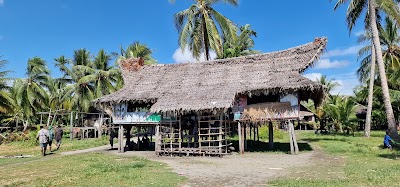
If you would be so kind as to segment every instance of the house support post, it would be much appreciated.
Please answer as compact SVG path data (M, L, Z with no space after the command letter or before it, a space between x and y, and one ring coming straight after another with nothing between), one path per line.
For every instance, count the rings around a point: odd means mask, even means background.
M244 123L243 132L244 130L243 134L244 138L243 137L244 143L244 149L246 152L247 148L247 134L248 132L247 127L247 123Z
M159 134L160 124L157 124L155 128L155 151L156 155L159 155L160 148L159 146L161 141L160 138Z
M123 148L124 150L123 145L123 127L120 123L118 131L118 151L119 153L123 153L124 152Z
M98 138L101 138L102 136L102 126L104 122L104 112L102 112L100 118L100 123L98 131Z
M70 117L70 139L72 142L73 138L73 113L71 110Z
M269 121L268 124L268 129L269 137L268 135L269 139L268 146L270 150L272 150L274 145L273 138L273 125L272 121Z
M223 139L223 130L222 128L224 120L223 122L223 116L221 113L219 124L219 133L218 137L219 141L219 154L222 155Z
M240 122L238 122L238 129L239 145L239 152L240 154L244 154L244 147L243 138L243 134Z

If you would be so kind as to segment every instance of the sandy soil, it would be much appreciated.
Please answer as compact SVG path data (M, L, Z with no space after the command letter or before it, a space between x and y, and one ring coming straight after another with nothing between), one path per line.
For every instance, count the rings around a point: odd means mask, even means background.
M188 177L190 179L183 186L187 187L202 186L216 186L220 187L229 186L265 186L267 182L278 177L291 173L289 168L298 167L309 165L313 163L314 152L303 153L299 155L278 154L270 153L247 153L243 155L236 154L224 156L223 158L215 157L177 157L157 156L152 152L132 152L118 153L115 151L106 151L109 153L124 156L141 156L151 160L162 162L167 164L177 173Z

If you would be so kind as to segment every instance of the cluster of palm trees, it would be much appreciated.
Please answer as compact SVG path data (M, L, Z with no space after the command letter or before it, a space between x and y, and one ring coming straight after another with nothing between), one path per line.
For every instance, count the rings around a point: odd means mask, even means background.
M395 118L392 106L387 75L388 66L385 62L384 56L382 52L385 48L382 45L380 30L380 20L383 14L390 19L395 21L398 26L400 23L400 11L398 6L399 0L338 0L334 8L335 10L342 5L348 3L348 6L346 15L346 19L349 30L351 31L357 21L366 11L364 20L365 26L365 31L370 34L371 49L370 47L371 54L369 62L370 69L369 82L367 118L366 122L365 133L366 138L370 136L371 119L372 111L374 87L374 81L378 79L379 80L382 97L382 101L384 105L389 130L392 137L399 139L396 126ZM378 66L378 72L375 74L375 62Z
M0 111L2 115L2 123L19 125L21 122L25 128L33 123L38 124L38 112L53 110L66 110L70 111L87 112L95 110L91 104L93 99L106 95L115 91L123 86L123 82L121 74L113 59L119 59L135 57L141 57L145 59L147 63L157 63L151 56L152 50L145 45L138 42L134 42L125 49L121 49L121 53L107 53L103 49L93 56L87 49L79 49L74 51L72 59L62 56L54 59L54 63L63 76L56 78L51 77L47 63L43 59L36 57L28 60L25 78L14 79L14 80L6 78L8 71L0 72ZM0 65L4 65L7 61L1 60Z

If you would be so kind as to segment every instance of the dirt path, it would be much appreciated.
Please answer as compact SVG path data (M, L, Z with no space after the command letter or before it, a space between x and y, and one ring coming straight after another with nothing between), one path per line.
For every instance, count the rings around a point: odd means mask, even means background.
M111 145L105 145L103 146L91 148L80 150L69 151L61 152L60 155L70 155L79 154L93 152L100 151L104 151L109 150L110 146Z
M227 186L265 186L269 180L271 180L289 173L289 168L299 166L304 166L311 163L314 152L303 153L299 155L278 154L270 153L247 153L244 155L239 155L237 154L225 156L223 158L213 157L158 157L152 152L128 152L120 154L114 151L110 152L108 150L108 153L124 156L141 156L151 160L162 162L167 164L177 173L188 177L189 181L182 186L188 187L197 186L216 186L220 187Z

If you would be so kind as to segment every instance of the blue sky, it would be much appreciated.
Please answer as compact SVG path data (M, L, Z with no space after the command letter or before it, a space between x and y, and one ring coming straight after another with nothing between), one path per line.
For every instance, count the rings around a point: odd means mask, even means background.
M174 63L191 60L190 54L186 53L182 54L178 48L177 41L178 34L173 24L173 14L188 7L192 1L188 0L178 0L173 5L166 0L121 0L115 1L93 0L0 0L0 55L9 62L5 68L14 71L9 75L16 78L24 77L27 60L36 56L40 57L47 61L54 77L61 75L54 67L53 59L62 55L71 57L74 49L85 48L95 54L102 48L109 52L118 52L120 44L124 47L136 40L146 44L154 50L154 58L160 63ZM328 47L326 53L316 65L305 72L305 77L314 78L323 74L336 79L342 86L335 90L334 93L351 94L353 87L359 84L356 77L355 72L359 64L356 53L360 46L356 43L357 35L361 32L363 27L362 22L355 27L352 33L348 32L345 21L345 13L347 6L333 12L334 3L327 0L301 1L293 0L268 1L261 0L241 0L238 7L220 4L213 7L239 25L250 24L259 36L255 40L255 49L265 52L284 49L313 41L315 37L328 36Z

